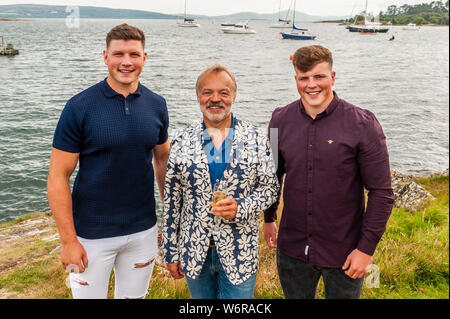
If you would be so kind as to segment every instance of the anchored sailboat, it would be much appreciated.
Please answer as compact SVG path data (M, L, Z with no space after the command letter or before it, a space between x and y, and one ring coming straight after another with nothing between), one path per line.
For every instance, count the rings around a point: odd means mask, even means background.
M292 28L292 24L291 21L286 18L287 19L281 19L281 0L280 0L279 5L279 9L278 22L271 25L270 24L270 28ZM289 14L289 11L288 12Z
M295 26L295 16L296 0L294 0L294 4L293 19L292 28L291 32L281 32L283 39L302 40L313 40L318 36L310 34L308 29L304 28L299 28Z
M187 18L186 11L186 4L187 0L185 0L184 13L184 18L183 22L179 22L178 25L180 27L200 27L200 25L195 19L189 18Z
M367 20L368 12L367 14L368 0L366 0L366 4L364 12L361 13L364 17L364 24L360 25L356 25L356 16L355 18L355 22L354 24L347 27L350 32L369 33L386 33L389 31L389 27L383 26L381 23L377 22L372 22Z

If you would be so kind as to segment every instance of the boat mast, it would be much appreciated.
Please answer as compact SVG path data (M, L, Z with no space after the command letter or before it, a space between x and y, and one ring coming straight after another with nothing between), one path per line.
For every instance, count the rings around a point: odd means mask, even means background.
M366 23L367 21L368 12L367 14L368 3L368 0L366 0L365 10L364 13L365 11L364 20L364 24L368 24Z
M295 0L291 0L288 11L287 10L285 21L288 21L289 16L292 5L292 2Z
M279 17L278 21L280 22L281 16L281 0L279 2Z
M187 0L185 0L184 11L184 19L186 22L186 4Z
M293 19L293 30L295 27L295 16L296 4L296 0L294 0L294 4Z

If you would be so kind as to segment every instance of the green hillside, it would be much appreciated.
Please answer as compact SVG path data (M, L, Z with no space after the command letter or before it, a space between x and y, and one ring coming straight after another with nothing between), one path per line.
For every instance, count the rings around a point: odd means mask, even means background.
M74 12L72 8L67 6L32 5L0 5L0 17L9 18L65 18ZM111 19L115 19L119 18L126 19L174 19L178 18L177 16L139 10L113 9L109 8L82 6L78 6L80 13L80 18L89 18L96 19L100 18Z

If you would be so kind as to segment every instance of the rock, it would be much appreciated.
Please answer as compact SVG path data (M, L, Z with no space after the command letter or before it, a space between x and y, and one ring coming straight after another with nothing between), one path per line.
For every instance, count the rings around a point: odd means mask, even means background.
M442 172L438 173L433 173L428 176L429 177L434 177L445 176L449 176L449 170L448 168Z
M407 182L413 181L414 177L413 175L408 175L395 171L391 171L392 181L393 186L395 184Z
M410 175L406 175L395 171L391 171L392 179L392 183L393 191L395 196L394 207L400 208L404 208L412 212L414 212L421 208L429 199L435 199L432 195L421 186L414 182L414 176Z
M50 255L60 252L61 248L61 245L59 245L53 249L50 253Z
M430 175L432 176L429 177L445 176L449 176L449 168L446 169L446 170L440 173L435 173Z
M44 234L48 235L56 231L56 227L52 225L49 218L39 216L35 218L25 220L19 223L13 225L7 228L0 229L0 242L14 242L19 240L23 240L32 237L41 238Z
M41 239L44 241L50 242L51 241L59 240L59 234L57 233L55 234L54 234L50 236L43 238Z

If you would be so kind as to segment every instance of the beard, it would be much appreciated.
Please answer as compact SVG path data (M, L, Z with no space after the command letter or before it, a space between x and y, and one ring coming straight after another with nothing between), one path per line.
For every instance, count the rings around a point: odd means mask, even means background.
M202 106L202 111L203 115L211 122L214 123L219 123L225 119L227 118L231 111L231 107L228 107L224 104L220 102L214 103L216 102L208 102L203 108ZM216 114L212 114L207 110L211 108L212 107L217 107L221 109L222 110L220 113Z

